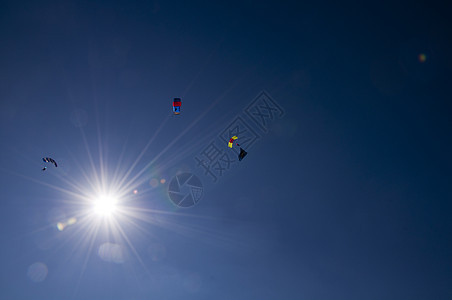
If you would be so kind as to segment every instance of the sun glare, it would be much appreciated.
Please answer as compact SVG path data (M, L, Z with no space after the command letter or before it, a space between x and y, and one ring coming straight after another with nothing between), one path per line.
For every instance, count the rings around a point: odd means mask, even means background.
M117 200L115 197L103 195L94 201L94 205L93 207L95 212L100 215L108 216L112 214L116 209L117 204Z

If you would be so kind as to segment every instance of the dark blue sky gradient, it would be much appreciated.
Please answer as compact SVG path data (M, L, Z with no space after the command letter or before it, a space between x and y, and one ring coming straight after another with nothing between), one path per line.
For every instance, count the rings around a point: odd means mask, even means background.
M1 1L0 6L0 184L0 299L452 299L451 152L451 88L452 50L449 5L434 3L409 3L263 2L66 1ZM264 89L286 112L270 124L268 133L253 127L261 138L248 150L248 156L214 183L193 160ZM94 174L111 178L116 171L123 176L136 163L126 180L137 177L121 201L139 210L141 219L121 216L116 221L125 233L118 239L105 221L97 230L82 218L91 211L77 195L75 184L89 195ZM197 173L206 190L198 205L183 210L172 205L167 194L168 182L180 171ZM98 251L107 242L123 248L118 262L106 259ZM171 115L171 102L173 97L182 97L182 113L178 118ZM60 167L41 171L43 156L54 157ZM77 215L77 222L58 232L56 224ZM166 179L166 183L150 186L150 179Z

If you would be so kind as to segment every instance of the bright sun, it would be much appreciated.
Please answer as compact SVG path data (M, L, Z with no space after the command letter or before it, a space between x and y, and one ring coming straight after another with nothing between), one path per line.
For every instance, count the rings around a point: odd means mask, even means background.
M93 207L95 212L100 215L108 216L112 214L116 209L117 204L117 200L115 197L104 195L102 195L94 201L94 205Z

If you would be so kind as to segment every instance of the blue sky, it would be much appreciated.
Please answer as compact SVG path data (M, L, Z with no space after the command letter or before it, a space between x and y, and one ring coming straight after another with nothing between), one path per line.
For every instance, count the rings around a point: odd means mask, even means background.
M451 61L450 22L444 12L448 6L436 4L273 2L244 2L73 1L2 1L0 5L0 122L1 154L0 299L451 299L451 199L450 82ZM243 161L233 163L214 179L197 161L212 143L226 156L234 158L236 149L227 148L227 137L236 128L246 131L237 140L249 153ZM183 209L173 204L168 194L169 183L176 175L192 173L202 182L203 195L196 205ZM102 194L116 198L118 209L110 216L95 214L92 203ZM172 116L172 98L182 97L181 116ZM59 164L43 172L42 157L53 157ZM280 109L271 114L263 108L263 100ZM265 114L255 115L257 107Z

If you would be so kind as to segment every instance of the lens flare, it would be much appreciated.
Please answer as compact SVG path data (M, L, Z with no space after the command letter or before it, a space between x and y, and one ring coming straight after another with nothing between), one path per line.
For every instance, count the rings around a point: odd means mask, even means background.
M109 216L115 212L116 210L117 205L117 201L116 197L111 196L107 195L100 195L94 202L94 207L93 205L94 210L97 214L105 216Z
M422 53L421 52L418 56L418 58L419 62L424 63L427 59L427 58L426 54Z

